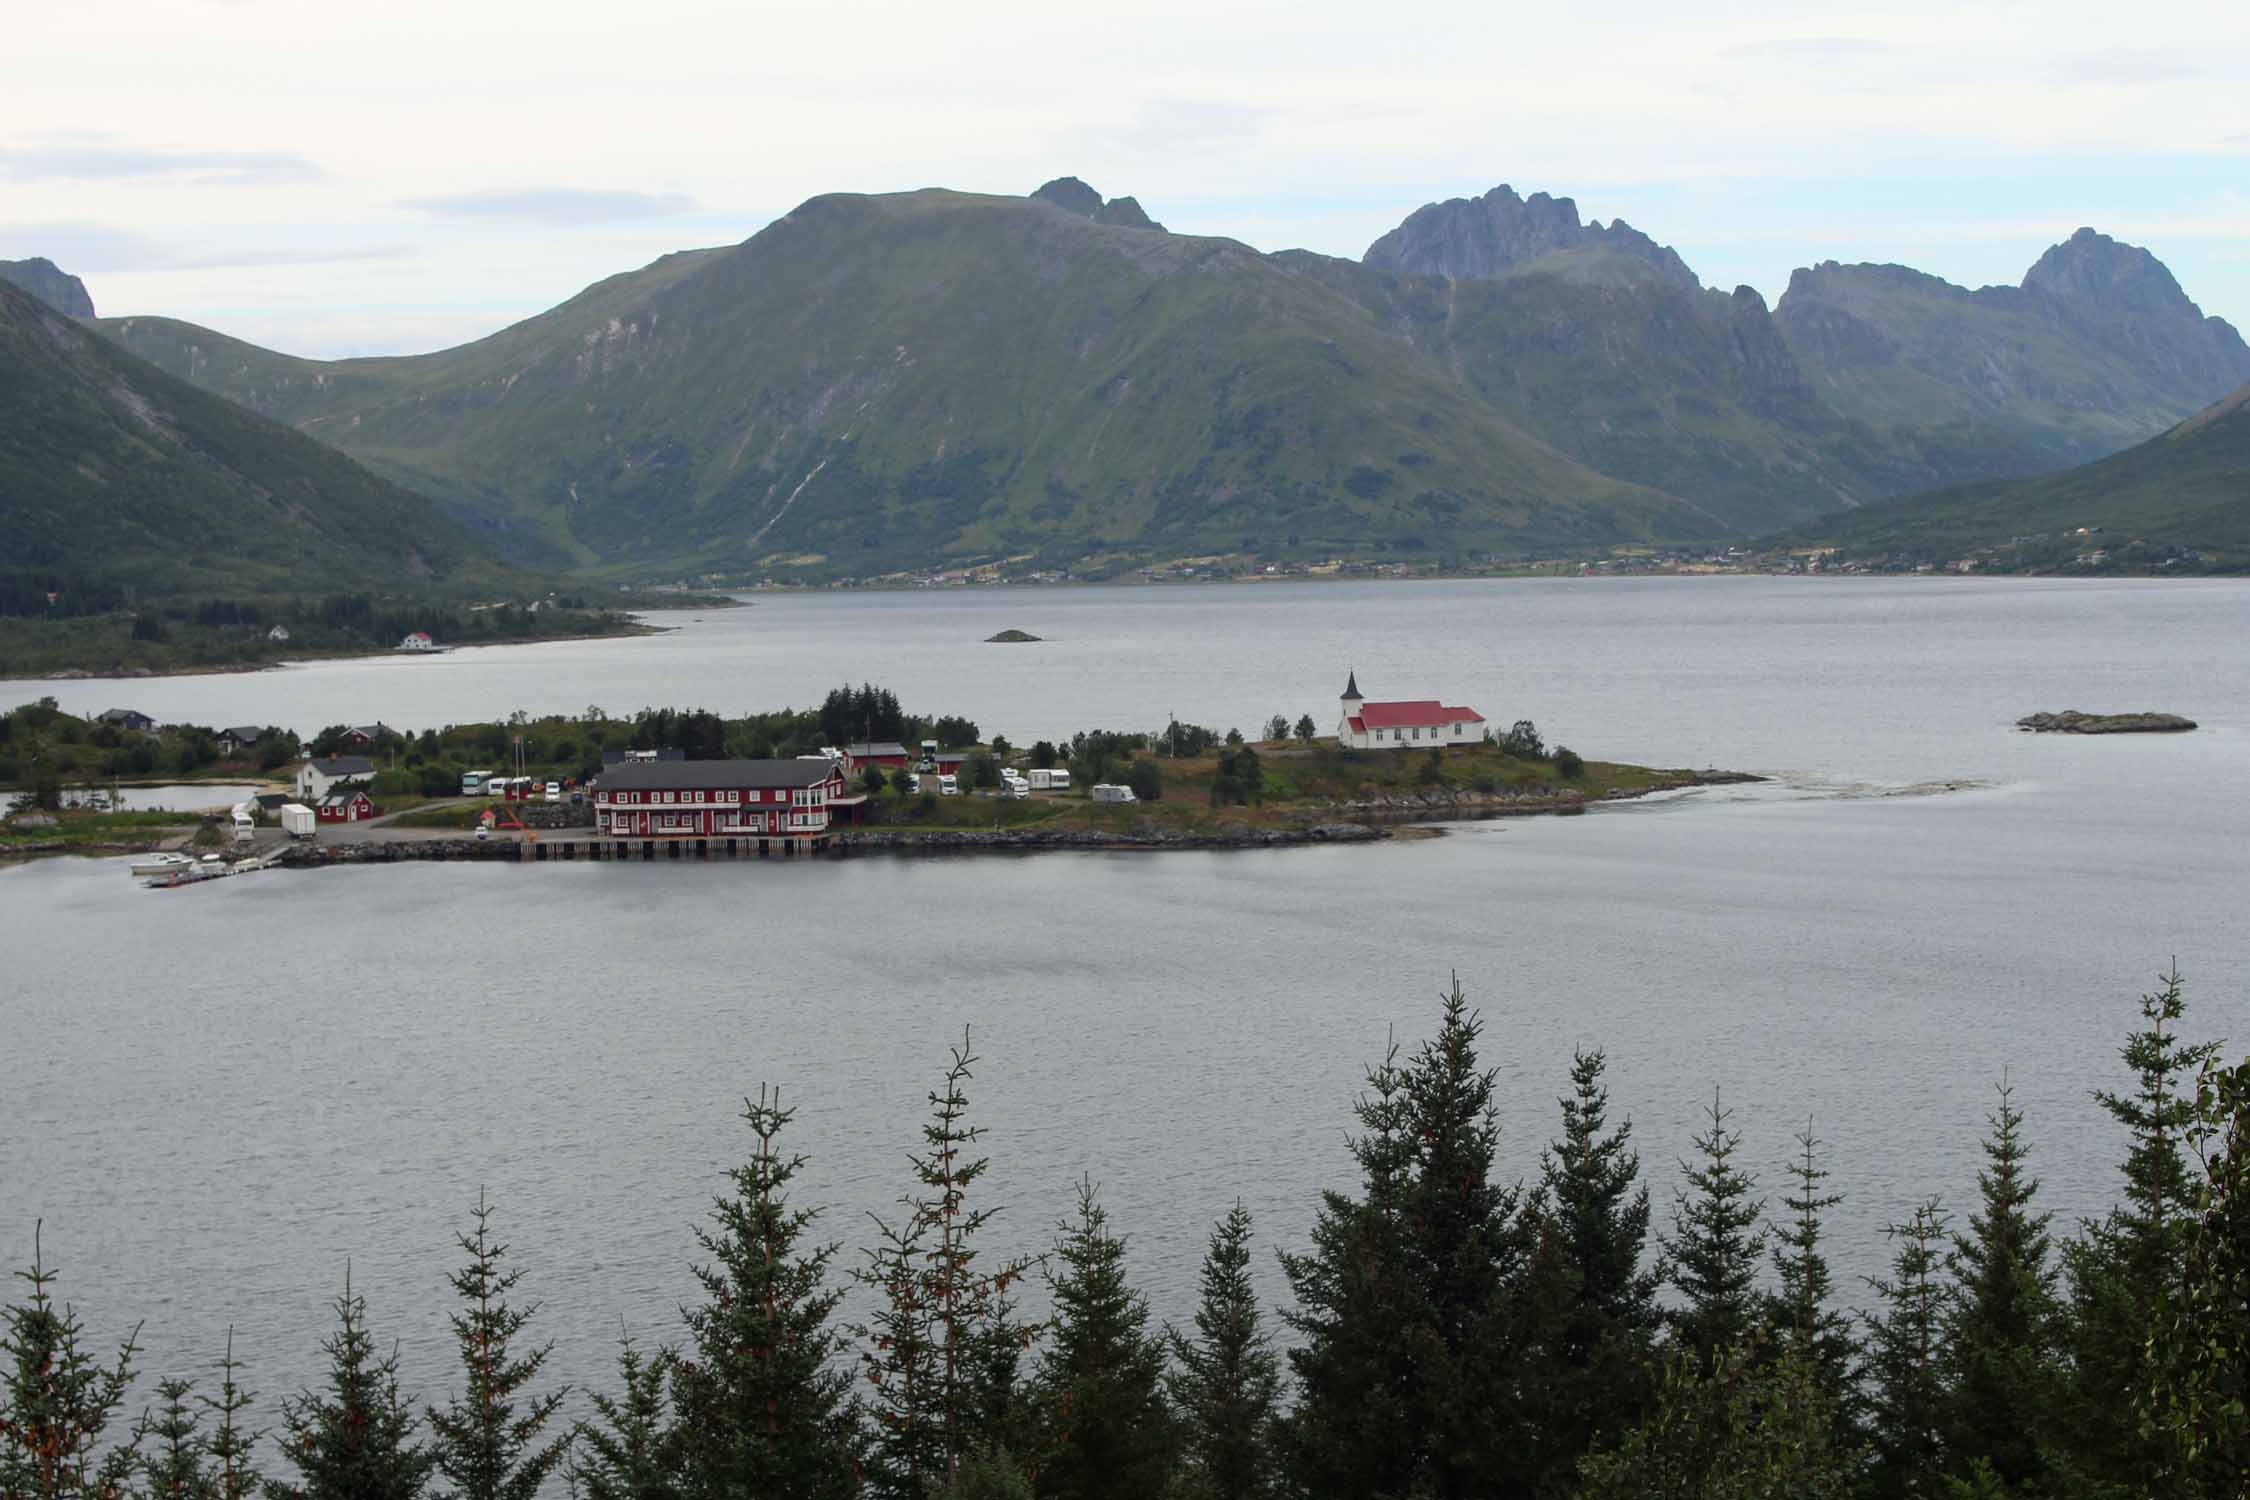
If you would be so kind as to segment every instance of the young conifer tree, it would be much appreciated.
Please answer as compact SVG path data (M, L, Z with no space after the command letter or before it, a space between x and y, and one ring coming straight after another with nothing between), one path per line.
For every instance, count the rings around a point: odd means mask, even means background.
M730 1171L734 1195L715 1200L711 1226L696 1233L711 1262L695 1270L708 1300L686 1313L692 1344L675 1370L683 1487L696 1500L754 1495L781 1500L837 1500L858 1493L860 1433L850 1371L837 1363L848 1342L831 1325L842 1293L826 1284L835 1245L801 1246L818 1210L791 1210L786 1191L805 1159L780 1153L776 1142L795 1112L782 1106L780 1092L763 1089L755 1102L746 1099L743 1116L755 1140L750 1160Z
M921 1500L926 1488L951 1482L968 1458L1012 1446L1020 1435L1014 1411L1018 1363L1038 1329L1017 1321L1013 1293L1031 1265L1022 1258L981 1266L977 1238L996 1210L968 1207L968 1192L989 1168L988 1158L970 1155L985 1131L968 1123L967 1085L976 1061L967 1031L954 1049L940 1089L929 1093L931 1117L923 1130L925 1151L910 1158L919 1188L905 1199L906 1215L897 1226L876 1221L881 1241L858 1276L881 1299L872 1321L855 1329L864 1341L862 1371L871 1389L872 1437L868 1476L878 1494Z
M249 1500L261 1491L262 1479L251 1459L259 1434L245 1425L245 1415L254 1403L254 1394L241 1386L238 1377L241 1366L232 1353L233 1333L230 1327L224 1355L219 1363L221 1379L218 1397L198 1396L197 1400L217 1421L203 1445L210 1465L211 1500Z
M1938 1494L1943 1466L1943 1432L1947 1398L1944 1334L1946 1290L1941 1277L1947 1220L1936 1199L1919 1204L1906 1224L1892 1224L1886 1233L1898 1244L1891 1277L1866 1279L1885 1309L1866 1318L1868 1336L1860 1376L1866 1392L1874 1459L1872 1475L1875 1493L1886 1500Z
M1756 1271L1764 1253L1763 1201L1751 1198L1756 1182L1732 1163L1742 1136L1725 1128L1731 1114L1715 1090L1713 1103L1705 1112L1709 1125L1692 1139L1699 1156L1698 1164L1679 1163L1687 1185L1676 1193L1672 1235L1662 1240L1683 1305L1671 1314L1675 1344L1693 1357L1699 1370L1707 1374L1716 1368L1722 1352L1745 1340L1754 1327Z
M1843 1201L1842 1195L1821 1191L1830 1174L1821 1164L1818 1141L1810 1119L1796 1138L1800 1152L1785 1168L1792 1182L1781 1200L1789 1216L1774 1235L1773 1258L1779 1284L1766 1316L1782 1346L1796 1353L1807 1376L1816 1382L1838 1423L1836 1438L1839 1449L1856 1444L1860 1403L1855 1365L1857 1351L1849 1320L1833 1307L1833 1279L1823 1247L1825 1213Z
M353 1292L348 1268L343 1292L334 1304L339 1328L321 1345L330 1362L326 1386L284 1400L280 1451L295 1471L295 1481L266 1480L267 1500L419 1500L437 1465L437 1450L416 1441L420 1428L410 1400L400 1393L396 1352L378 1359L367 1324L365 1301Z
M2028 1172L2022 1113L2013 1106L2012 1087L2004 1078L1984 1149L1988 1165L1979 1175L1982 1212L1970 1219L1970 1234L1956 1237L1948 1265L1954 1284L1947 1322L1951 1385L1947 1443L1958 1471L1983 1458L2006 1486L2018 1490L2049 1472L2059 1404L2057 1275L2045 1215L2031 1210L2040 1184Z
M1184 1458L1196 1492L1213 1500L1270 1500L1278 1486L1273 1435L1278 1410L1279 1360L1265 1331L1249 1271L1252 1218L1240 1201L1214 1228L1203 1264L1194 1339L1169 1330L1168 1341L1176 1368L1170 1391L1183 1428Z
M0 1493L10 1500L118 1500L127 1494L137 1462L135 1439L107 1444L108 1431L132 1380L139 1329L122 1342L114 1363L100 1363L82 1346L79 1319L68 1305L57 1306L51 1289L59 1274L42 1261L41 1224L35 1223L31 1266L13 1273L30 1288L24 1300L5 1309L5 1333L0 1339Z
M1300 1306L1289 1321L1308 1341L1290 1356L1305 1386L1289 1445L1302 1483L1319 1492L1401 1493L1417 1482L1444 1496L1521 1483L1527 1410L1519 1379L1528 1323L1522 1304L1538 1214L1523 1212L1520 1192L1493 1182L1499 1137L1491 1071L1480 1066L1476 1047L1482 1026L1456 981L1445 998L1439 1028L1403 1070L1386 1058L1359 1110L1368 1132L1357 1144L1367 1196L1358 1202L1328 1194L1310 1256L1283 1258Z
M192 1381L169 1379L158 1383L158 1407L142 1421L142 1440L153 1440L153 1446L142 1458L142 1476L148 1500L214 1500L215 1490L206 1466L206 1443L198 1430L203 1413L195 1401Z
M2095 1477L2117 1484L2135 1484L2162 1460L2153 1432L2144 1431L2135 1407L2146 1376L2145 1346L2162 1309L2179 1299L2192 1184L2183 1149L2194 1114L2193 1080L2217 1054L2216 1043L2185 1044L2173 1029L2186 1012L2183 982L2176 965L2161 977L2159 991L2140 997L2144 1028L2129 1035L2122 1056L2137 1081L2132 1093L2097 1092L2096 1099L2128 1132L2130 1144L2123 1167L2125 1202L2104 1218L2083 1225L2083 1235L2062 1251L2070 1286L2071 1393L2066 1431L2079 1465Z
M682 1500L678 1444L668 1387L676 1358L667 1348L644 1360L629 1333L622 1334L619 1364L622 1391L616 1396L596 1392L590 1396L599 1420L579 1423L568 1469L573 1500Z
M527 1391L551 1353L551 1343L520 1352L515 1343L537 1309L512 1305L508 1297L523 1273L505 1265L507 1247L491 1237L491 1204L480 1189L472 1232L456 1236L467 1263L448 1278L463 1307L450 1318L463 1370L465 1391L444 1409L428 1408L438 1471L451 1487L447 1500L534 1500L550 1474L564 1462L571 1441L567 1430L552 1438L543 1437L567 1395L567 1388L532 1397Z
M1062 1221L1048 1274L1054 1313L1033 1383L1042 1435L1036 1490L1046 1500L1133 1500L1166 1492L1176 1463L1177 1431L1163 1395L1164 1355L1161 1340L1149 1331L1147 1303L1126 1281L1124 1241L1111 1231L1093 1183L1081 1180L1075 1217Z
M1638 1421L1650 1395L1648 1368L1661 1317L1655 1300L1662 1280L1659 1269L1644 1267L1651 1211L1628 1121L1609 1131L1605 1055L1598 1051L1574 1053L1571 1093L1560 1100L1563 1134L1541 1157L1541 1191L1547 1211L1549 1242L1562 1263L1564 1303L1546 1336L1547 1397L1539 1427L1548 1453L1549 1491L1573 1472L1588 1449Z

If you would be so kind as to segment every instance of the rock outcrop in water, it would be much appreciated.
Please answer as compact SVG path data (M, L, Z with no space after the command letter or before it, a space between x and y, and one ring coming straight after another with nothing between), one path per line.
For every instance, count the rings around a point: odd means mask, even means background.
M2058 713L2034 713L2017 721L2018 729L2041 733L2102 734L2131 733L2174 733L2195 730L2198 726L2195 721L2173 714L2149 712L2114 714L2089 714L2074 709Z
M987 643L1023 643L1040 642L1042 638L1019 629L1010 628L986 638Z

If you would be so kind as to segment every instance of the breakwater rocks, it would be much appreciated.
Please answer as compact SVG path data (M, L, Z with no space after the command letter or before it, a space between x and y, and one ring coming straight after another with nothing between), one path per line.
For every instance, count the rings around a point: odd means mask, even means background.
M1760 783L1767 778L1749 773L1711 770L1670 774L1643 788L1613 791L1592 797L1577 787L1498 788L1488 791L1469 788L1430 787L1397 790L1330 804L1336 811L1388 820L1525 816L1582 812L1589 802L1626 800L1687 787Z
M2191 731L2199 727L2195 721L2174 714L2150 712L2111 714L2089 714L2074 709L2058 713L2035 713L2017 720L2019 730L2041 733L2099 734L2137 733L2175 733Z
M863 830L838 835L837 848L842 853L953 853L1064 850L1147 850L1250 849L1337 843L1362 843L1390 837L1387 830L1349 821L1288 828L1257 828L1236 824L1196 830L1173 830L1147 821L1117 830L1028 828L991 830L937 829L923 831Z
M483 861L514 862L523 857L517 841L510 839L478 839L467 837L456 839L428 839L388 842L372 840L358 843L326 845L316 843L293 845L277 854L275 864L289 868L319 868L333 865L414 861Z

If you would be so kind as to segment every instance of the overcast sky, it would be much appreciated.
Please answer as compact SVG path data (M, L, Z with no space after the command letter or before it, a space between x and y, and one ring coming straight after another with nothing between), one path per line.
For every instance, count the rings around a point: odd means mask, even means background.
M168 313L303 355L412 352L475 338L670 250L738 241L812 194L934 186L1019 194L1065 172L1139 201L1174 230L1352 256L1421 203L1508 184L1575 197L1588 217L1622 217L1678 249L1708 284L1780 294L1793 267L1821 259L1902 261L1965 283L2014 282L2045 247L2086 223L2152 248L2206 310L2250 326L2250 3L1708 4L1613 0L1583 20L1567 5L1198 3L1089 7L1060 3L686 3L682 0L387 0L73 0L12 15L0 53L0 259L43 254L84 277L102 313Z

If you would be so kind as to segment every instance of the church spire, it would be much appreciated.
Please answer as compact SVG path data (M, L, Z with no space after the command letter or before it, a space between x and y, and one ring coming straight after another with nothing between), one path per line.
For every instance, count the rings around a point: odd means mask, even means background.
M1356 685L1356 670L1352 670L1348 675L1347 687L1342 697L1344 701L1353 702L1364 701L1361 694Z

